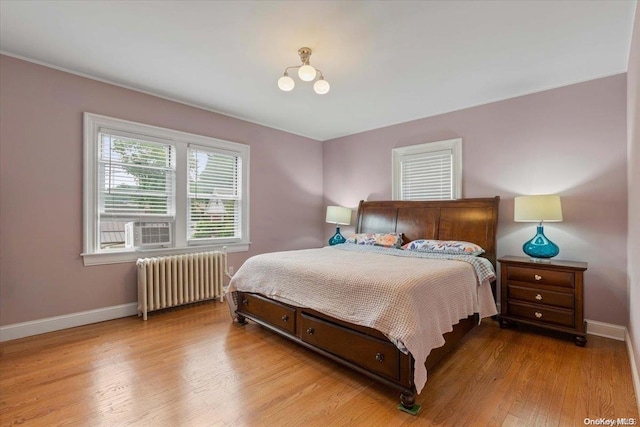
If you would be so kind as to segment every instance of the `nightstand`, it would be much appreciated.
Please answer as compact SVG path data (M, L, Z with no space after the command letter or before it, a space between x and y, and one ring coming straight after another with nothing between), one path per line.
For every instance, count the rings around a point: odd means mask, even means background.
M540 327L573 334L575 338L575 345L582 347L586 344L586 330L583 314L583 274L587 267L587 263L582 262L553 260L549 262L532 262L529 257L506 256L498 260L501 266L501 312L499 320L502 328L509 326L512 322L534 325Z

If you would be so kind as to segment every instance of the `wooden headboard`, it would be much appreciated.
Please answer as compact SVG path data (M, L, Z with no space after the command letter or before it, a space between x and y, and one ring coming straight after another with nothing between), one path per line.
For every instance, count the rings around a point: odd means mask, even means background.
M356 233L403 233L405 242L420 239L456 240L472 242L479 245L486 251L483 255L496 266L496 241L498 210L500 198L497 196L493 198L483 198L435 201L360 201L356 225Z

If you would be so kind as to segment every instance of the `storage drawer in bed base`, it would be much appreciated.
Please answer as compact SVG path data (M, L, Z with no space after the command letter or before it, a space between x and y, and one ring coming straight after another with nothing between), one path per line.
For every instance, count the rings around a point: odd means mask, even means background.
M268 299L260 295L249 293L238 293L238 312L252 318L256 317L263 320L271 325L281 329L294 335L296 331L296 308L273 300Z
M340 326L312 316L303 312L300 319L301 339L305 342L328 351L351 362L357 363L370 370L395 380L399 380L400 358L400 351L389 341L383 341L345 327Z
M365 331L371 329L354 325L355 330L348 324L328 317L310 310L283 305L295 311L295 321L288 320L283 328L280 313L283 304L256 294L238 292L238 307L237 312L241 324L247 318L326 357L407 394L416 393L413 389L413 360L411 356L403 354L390 342L384 342L378 337L382 334L372 329L370 337ZM372 360L362 362L359 352L364 347L370 354ZM319 332L313 336L307 331L310 327ZM336 346L335 343L348 343L349 345ZM295 325L294 331L288 325ZM356 341L358 346L351 346ZM264 315L272 312L276 314Z
M400 352L391 342L385 342L381 333L373 329L347 323L308 309L285 305L256 294L238 292L238 306L237 313L239 323L245 323L245 317L327 358L401 392L401 401L411 406L415 400L415 388L413 382L413 358ZM472 315L456 324L453 331L444 335L445 345L432 351L425 364L428 370L454 348L455 343L478 323L478 315ZM266 316L262 314L276 309L276 313L280 315L281 306L295 311L295 321L286 323L294 326L293 331L290 326L283 328L278 315ZM275 319L275 325L263 317ZM364 360L360 352L363 348L365 354ZM308 328L314 329L310 335ZM245 298L248 305L242 304Z

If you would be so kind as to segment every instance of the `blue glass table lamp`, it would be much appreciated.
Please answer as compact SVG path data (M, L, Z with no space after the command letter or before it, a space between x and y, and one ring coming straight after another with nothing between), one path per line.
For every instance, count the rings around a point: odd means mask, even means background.
M530 240L524 243L523 248L523 252L532 258L531 260L537 262L548 262L559 253L559 247L545 236L543 228L543 222L560 222L563 220L560 197L556 195L535 195L531 196L523 196L515 197L514 202L514 222L538 222L536 235Z
M334 245L343 243L347 240L341 235L339 225L349 225L351 218L352 210L348 208L337 206L328 206L326 214L326 223L336 224L336 232L329 241L329 245Z

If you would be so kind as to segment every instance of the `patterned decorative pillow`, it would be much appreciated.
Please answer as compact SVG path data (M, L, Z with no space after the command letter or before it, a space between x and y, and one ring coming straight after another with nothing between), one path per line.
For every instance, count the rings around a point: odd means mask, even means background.
M362 245L372 245L393 248L400 248L402 244L402 233L360 233L352 235L345 243L350 243Z
M469 255L476 256L485 252L483 248L473 243L462 241L454 241L432 240L421 239L419 240L415 240L402 246L402 249L418 251L422 252L461 255Z

